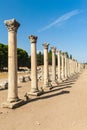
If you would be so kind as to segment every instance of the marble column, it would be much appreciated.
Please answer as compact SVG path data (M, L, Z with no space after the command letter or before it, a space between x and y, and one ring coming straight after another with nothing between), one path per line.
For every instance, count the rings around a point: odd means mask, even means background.
M70 58L67 58L67 62L68 74L68 79L70 76Z
M73 76L73 59L71 59L71 76Z
M62 63L61 74L62 80L65 80L65 76L64 67L65 62L64 64L64 53L61 53Z
M17 82L17 35L16 37L17 33L17 30L20 25L15 19L10 19L12 20L5 20L5 22L4 22L8 30L8 93L7 102L2 104L3 107L13 108L17 106L16 105L18 106L19 103L19 106L21 102L18 97L18 93Z
M62 82L61 75L61 51L60 50L58 51L57 52L58 64L58 82Z
M49 75L48 62L48 50L49 44L45 43L44 45L43 43L44 51L44 82L43 89L50 89L49 82Z
M58 85L56 81L56 57L55 52L56 54L56 48L55 47L51 47L52 53L52 85L54 86Z
M68 54L64 53L65 63L65 79L69 78L68 77L68 69L67 66L68 68L67 63L68 65L67 59L67 55Z
M17 30L20 25L15 19L10 19L12 20L6 20L5 23L6 27L7 25L8 31L8 96L7 101L9 102L13 102L19 100L18 96L17 81L17 38L16 33L17 35Z
M37 76L37 59L36 50L37 36L32 35L30 36L29 37L29 38L31 46L31 89L29 93L28 94L32 95L36 95L36 96L40 95L40 91L38 89Z
M75 64L75 72L78 73L77 66L78 68L78 63L76 59Z

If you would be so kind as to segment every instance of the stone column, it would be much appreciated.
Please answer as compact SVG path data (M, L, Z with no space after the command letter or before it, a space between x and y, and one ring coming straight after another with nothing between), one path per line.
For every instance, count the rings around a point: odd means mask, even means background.
M52 85L55 86L57 85L56 78L56 56L55 58L56 48L54 47L51 48L52 52Z
M62 69L61 67L62 73L61 71L62 80L65 80L65 76L64 67L64 53L61 53L62 61Z
M58 82L62 82L61 75L61 51L57 51L58 63Z
M71 76L73 76L73 62L71 58L70 62L71 60L71 70L70 73L71 71Z
M64 53L65 63L65 79L69 78L68 77L68 73L67 64L67 55L68 54Z
M67 62L68 74L68 79L70 76L70 58L67 58Z
M17 81L17 37L16 39L17 30L20 25L15 19L10 19L12 20L6 20L5 23L6 27L7 25L8 31L8 97L7 101L9 102L13 102L18 100L19 99L18 96Z
M75 72L78 73L77 66L78 68L78 63L76 59L75 64Z
M37 77L37 61L36 50L37 36L32 35L30 36L29 36L31 47L31 89L29 93L28 94L32 95L36 95L36 96L40 95L40 91L38 90Z
M7 102L5 103L3 103L3 107L7 107L12 108L16 106L16 102L18 106L18 104L20 101L18 97L18 93L17 82L17 44L16 46L17 42L17 38L16 33L17 35L17 30L20 25L15 19L10 19L12 20L7 20L6 19L5 24L8 29L8 95Z
M48 62L48 48L49 44L45 43L44 45L43 43L44 51L44 82L43 89L50 89L49 84L49 75Z

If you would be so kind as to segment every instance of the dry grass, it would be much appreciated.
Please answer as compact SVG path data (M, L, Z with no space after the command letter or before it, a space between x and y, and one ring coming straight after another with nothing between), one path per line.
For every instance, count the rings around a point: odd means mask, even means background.
M8 78L8 72L0 72L0 79L2 79L5 78L3 79ZM18 73L18 76L22 76L27 74L23 72L22 73Z
M7 78L8 77L8 73L6 72L0 72L0 79Z

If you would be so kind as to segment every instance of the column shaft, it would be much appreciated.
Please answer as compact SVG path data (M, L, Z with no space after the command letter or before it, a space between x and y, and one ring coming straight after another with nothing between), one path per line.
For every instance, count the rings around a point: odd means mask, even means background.
M51 48L52 52L52 84L53 86L57 85L56 78L56 54L55 56L56 48L54 47Z
M38 89L37 76L37 60L36 47L37 37L33 35L32 35L30 36L29 36L31 47L31 89L29 93L28 94L37 96L41 94L39 90Z
M48 48L49 44L45 44L47 43L43 44L44 48L44 83L43 88L46 89L44 88L49 88L49 75L48 62Z
M18 95L17 82L17 49L16 45L17 47L16 42L16 32L14 32L10 31L9 33L8 31L8 85L9 83L8 90L8 99L7 100L11 102L12 101L14 101L18 99Z
M58 82L59 82L63 81L61 79L61 51L59 51L57 52L58 62Z
M15 19L10 19L12 20L6 20L5 23L6 27L7 25L8 31L8 96L7 101L10 102L14 102L19 100L18 97L17 81L17 40L16 33L17 35L17 30L20 25Z
M64 54L65 58L65 79L69 78L68 77L68 73L67 66L67 56L68 55Z
M49 71L48 66L48 50L46 49L44 49L44 86L45 84L48 88L48 76L49 74L48 69Z
M64 55L62 53L62 69L61 76L62 74L62 79L63 81L65 77L64 68Z
M36 53L36 45L37 44L33 43L31 45L31 80L32 78L31 83L31 92L36 92L38 90L37 83L37 66Z

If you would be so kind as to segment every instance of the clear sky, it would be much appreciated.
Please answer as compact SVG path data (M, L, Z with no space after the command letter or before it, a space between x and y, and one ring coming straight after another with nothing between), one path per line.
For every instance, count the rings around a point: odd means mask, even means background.
M76 59L80 62L87 62L87 0L0 0L0 43L8 44L8 34L6 26L4 24L4 20L8 20L14 18L18 21L21 25L18 30L17 37L17 47L21 48L25 50L29 53L30 53L30 43L28 37L30 35L34 35L38 36L37 45L37 50L43 51L43 47L42 44L44 43L48 43L50 44L49 48L50 50L50 47L54 46L59 50L66 51L70 54Z

